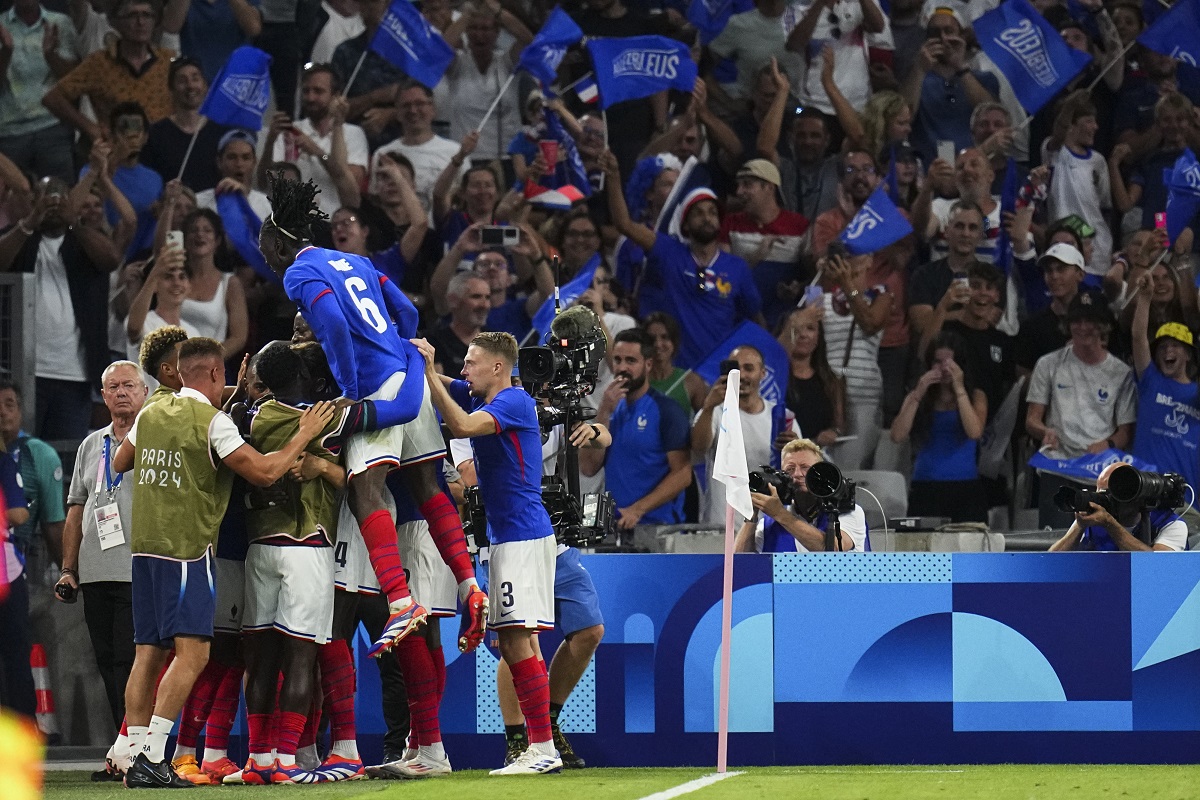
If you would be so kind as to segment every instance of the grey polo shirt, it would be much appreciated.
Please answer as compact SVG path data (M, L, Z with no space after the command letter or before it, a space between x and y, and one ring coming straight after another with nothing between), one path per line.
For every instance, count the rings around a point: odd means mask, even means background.
M79 580L81 584L106 581L131 582L131 555L129 540L132 518L132 487L123 480L116 484L110 495L108 484L120 477L109 469L106 477L105 441L110 439L109 458L114 458L120 443L112 437L112 425L92 433L80 444L67 497L67 505L83 505L83 535L79 556ZM126 543L106 550L101 549L94 509L114 501L117 503Z

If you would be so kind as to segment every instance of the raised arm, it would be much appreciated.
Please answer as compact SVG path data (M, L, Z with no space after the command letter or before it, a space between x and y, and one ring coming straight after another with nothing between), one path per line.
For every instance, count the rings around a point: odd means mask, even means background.
M628 211L623 192L623 185L617 160L610 149L600 155L600 165L605 174L606 184L610 214L616 229L648 253L653 248L656 240L655 232L643 224L633 221Z
M333 402L320 402L302 412L297 433L280 450L267 454L262 454L249 444L244 444L222 459L223 463L254 486L261 488L269 487L289 472L312 440L318 436L334 418L335 408Z
M1149 339L1149 318L1152 295L1149 271L1140 275L1136 283L1135 311L1132 322L1132 346L1133 364L1139 380L1152 362L1152 352Z
M434 310L437 315L441 316L449 313L449 302L446 296L449 284L456 273L459 265L467 255L479 252L482 248L480 233L483 223L472 223L459 237L438 263L430 279L430 295L433 300Z
M789 104L790 83L785 73L779 70L777 60L773 57L770 62L770 77L775 89L775 95L761 123L756 143L757 156L770 160L774 164L779 164L778 143L781 134L785 110Z
M433 218L440 223L450 212L452 208L452 200L457 180L463 165L477 147L480 135L478 131L471 131L461 140L459 152L450 160L439 174L432 190ZM385 158L380 163L381 167L388 162Z
M852 148L870 152L860 115L846 99L837 84L834 75L835 54L831 46L827 43L821 50L822 64L821 81L839 122ZM868 0L864 0L863 5L874 5Z

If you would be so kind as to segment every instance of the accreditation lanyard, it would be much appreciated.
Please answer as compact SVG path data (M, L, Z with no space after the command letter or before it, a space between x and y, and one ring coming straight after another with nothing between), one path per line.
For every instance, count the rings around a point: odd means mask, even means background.
M97 495L101 489L101 474L103 478L103 485L106 492L106 503L97 502L94 511L98 534L102 550L106 550L126 543L118 507L114 501L114 497L121 484L123 473L118 473L114 479L111 468L112 452L112 435L105 435L104 452L98 468L97 481Z
M123 479L123 473L117 473L114 479L111 467L112 461L112 436L106 434L104 440L104 450L97 474L97 493L99 493L102 484L107 494L108 500L111 502Z

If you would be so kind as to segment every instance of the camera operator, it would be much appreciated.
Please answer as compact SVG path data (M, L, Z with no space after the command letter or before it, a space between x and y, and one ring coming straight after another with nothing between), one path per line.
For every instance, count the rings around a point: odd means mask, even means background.
M1171 552L1187 550L1187 525L1180 516L1169 510L1152 509L1148 512L1151 545L1130 531L1139 526L1142 509L1136 505L1114 504L1115 515L1096 502L1091 502L1089 512L1076 512L1074 521L1064 536L1050 548L1050 552L1078 550L1121 551L1156 551ZM1111 475L1119 468L1130 468L1126 464L1119 462L1110 465L1101 472L1096 483L1097 492L1108 493Z
M818 445L807 439L797 439L787 443L782 450L781 460L782 470L792 482L793 501L788 505L783 502L775 485L769 485L770 494L751 492L751 500L755 509L755 515L741 526L735 542L735 552L820 552L826 550L826 533L833 520L807 488L806 477L811 466L825 460ZM835 549L846 552L864 552L868 546L868 532L864 511L856 504L853 511L840 515L840 533Z

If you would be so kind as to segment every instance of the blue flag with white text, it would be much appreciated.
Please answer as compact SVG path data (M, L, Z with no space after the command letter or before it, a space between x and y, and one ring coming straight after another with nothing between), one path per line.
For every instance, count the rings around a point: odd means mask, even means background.
M393 0L383 17L376 32L369 45L370 49L404 72L430 89L435 87L453 59L455 54L439 32L432 27L409 0Z
M765 372L760 385L760 391L764 399L782 407L786 399L786 388L790 373L790 360L788 354L781 344L763 327L751 321L744 321L701 362L695 366L693 371L711 385L720 377L720 364L735 348L750 345L763 354Z
M564 127L556 111L544 106L543 111L546 128L546 138L557 141L563 158L559 165L550 165L558 174L558 166L564 167L566 182L578 189L584 197L590 197L592 193L592 186L576 146L574 139Z
M1002 5L974 20L974 30L980 46L1007 78L1021 104L1030 115L1034 114L1054 97L1092 61L1091 56L1069 46L1051 24L1026 0L1007 0Z
M262 119L270 98L270 84L269 69L272 59L268 54L254 47L244 46L236 49L222 68L212 85L199 111L200 114L219 124L256 132L262 129Z
M559 289L559 297L561 309L565 309L575 302L581 294L592 287L596 270L600 263L600 257L597 253L579 272L576 276ZM541 342L550 330L555 314L555 305L554 296L547 298L534 316L532 322L533 331L536 332L538 341Z
M1166 208L1166 228L1169 241L1173 244L1184 228L1189 226L1200 211L1200 164L1193 152L1186 148L1167 175L1168 198Z
M885 185L881 183L846 226L838 238L845 244L850 253L858 255L876 252L912 233L913 229L910 223L887 195Z
M1001 215L1002 221L1005 214L1015 214L1018 190L1018 177L1015 159L1010 156L1007 160L1005 174L1000 197ZM1007 276L1011 272L1013 252L1012 242L1008 232L1008 227L1002 222L997 240L997 259L996 263Z
M1138 42L1152 50L1194 67L1200 64L1200 0L1180 0L1174 6L1167 10L1147 29L1137 38Z
M582 39L583 33L576 23L559 7L555 7L547 20L531 42L521 52L517 65L517 69L523 69L539 80L545 87L549 87L557 79L557 71L569 47Z
M675 89L689 93L693 90L697 74L697 66L692 60L688 46L681 42L661 36L626 37L589 39L587 46L593 60L593 68L600 94L600 106L605 109L617 103L642 98L667 89Z
M1102 471L1112 464L1120 462L1127 463L1141 471L1157 472L1157 466L1144 461L1134 456L1119 450L1110 448L1100 453L1086 453L1074 459L1053 459L1039 451L1030 458L1028 464L1035 469L1075 479L1094 482Z
M262 223L251 207L246 196L238 191L221 192L215 196L216 209L224 224L226 236L242 258L259 276L272 283L282 285L282 280L267 264L258 245L258 238Z

